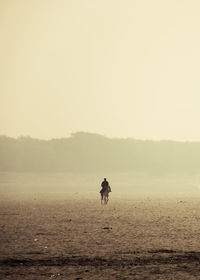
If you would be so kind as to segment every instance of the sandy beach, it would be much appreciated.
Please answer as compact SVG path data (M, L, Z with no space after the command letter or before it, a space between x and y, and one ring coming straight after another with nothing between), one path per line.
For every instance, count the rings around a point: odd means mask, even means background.
M25 197L8 194L1 197L0 212L0 279L67 279L71 280L86 279L194 279L200 279L200 198L186 198L182 199L176 198L127 198L112 197L107 206L101 205L98 197L93 196L89 197L78 194L71 195L67 194L51 195L29 195Z

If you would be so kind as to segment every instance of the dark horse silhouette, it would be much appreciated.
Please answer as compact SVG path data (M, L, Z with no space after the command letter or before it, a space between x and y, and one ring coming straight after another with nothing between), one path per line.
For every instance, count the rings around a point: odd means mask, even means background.
M109 200L109 194L111 191L111 189L109 185L107 186L103 189L100 191L101 197L101 204L107 204Z

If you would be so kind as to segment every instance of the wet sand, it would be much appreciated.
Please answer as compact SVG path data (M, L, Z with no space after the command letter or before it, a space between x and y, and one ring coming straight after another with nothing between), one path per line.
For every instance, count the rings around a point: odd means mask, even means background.
M132 197L128 199L112 196L107 206L101 206L99 197L91 196L71 195L67 194L53 195L30 195L26 197L8 195L0 196L0 279L26 279L30 280L47 279L105 279L177 279L200 279L200 198L152 198Z

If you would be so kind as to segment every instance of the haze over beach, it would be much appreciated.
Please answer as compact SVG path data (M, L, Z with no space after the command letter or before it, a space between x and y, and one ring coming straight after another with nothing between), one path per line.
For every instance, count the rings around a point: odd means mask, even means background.
M0 0L0 208L0 279L11 280L59 279L76 280L116 280L135 279L139 280L176 279L200 280L200 229L199 225L200 207L200 132L198 128L200 96L200 51L200 19L199 14L200 4L198 0L38 0ZM102 180L106 177L112 189L107 200L101 200L100 192ZM108 187L101 190L104 195Z
M151 193L155 194L166 193L174 194L179 193L196 194L200 195L200 142L150 141L146 141L130 139L108 138L101 135L88 133L79 132L74 134L70 137L50 140L41 140L28 137L12 138L4 136L0 136L0 167L1 173L0 188L0 192L10 191L31 192L79 192L84 193L89 191L98 194L102 178L107 177L111 180L114 188L114 193L119 192L126 194L141 192L145 195Z

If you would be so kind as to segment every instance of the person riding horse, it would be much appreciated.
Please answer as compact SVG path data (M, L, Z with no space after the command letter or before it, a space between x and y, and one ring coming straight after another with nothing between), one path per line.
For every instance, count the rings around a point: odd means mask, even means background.
M107 190L108 188L108 192L111 192L111 189L107 180L106 179L105 177L104 180L101 184L102 190L101 188L100 192L102 196L106 189Z

